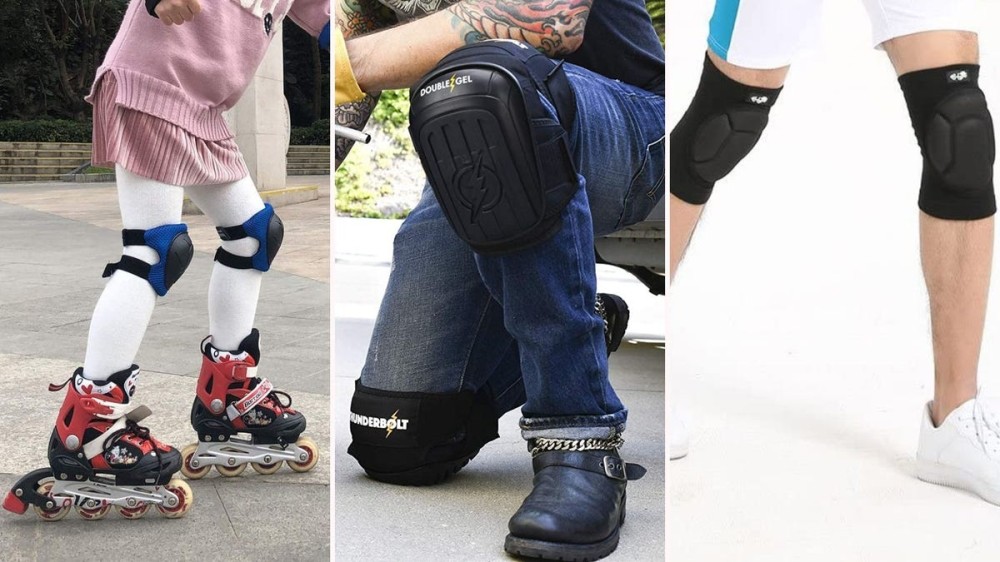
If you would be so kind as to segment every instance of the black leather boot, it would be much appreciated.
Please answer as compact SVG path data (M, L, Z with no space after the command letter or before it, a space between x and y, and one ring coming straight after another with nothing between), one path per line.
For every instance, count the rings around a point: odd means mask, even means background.
M628 325L629 317L629 310L627 305L621 297L613 294L597 293L595 305L596 312L604 321L604 330L606 346L608 355L617 350L620 345Z
M587 451L549 450L537 452L533 457L534 478L533 489L509 522L510 534L506 537L505 550L509 553L518 556L577 562L585 562L603 558L615 550L618 544L620 529L626 516L626 481L640 479L647 471L639 465L625 463L614 449ZM560 441L572 444L581 441Z

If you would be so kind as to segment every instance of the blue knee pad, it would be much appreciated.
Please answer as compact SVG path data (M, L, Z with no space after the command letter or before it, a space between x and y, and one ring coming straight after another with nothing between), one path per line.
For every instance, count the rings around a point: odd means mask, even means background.
M172 285L183 275L193 258L193 243L188 233L187 224L167 224L149 230L123 229L122 234L123 246L147 246L155 250L159 257L159 261L152 265L132 256L123 255L117 263L108 263L102 276L106 278L120 270L147 280L158 296L165 296Z
M258 241L259 247L256 253L252 256L247 257L234 254L221 247L216 251L215 260L223 265L236 269L255 269L262 272L268 271L273 260L282 244L284 232L283 224L270 204L265 204L264 208L241 225L230 227L217 227L218 236L224 241L252 238Z

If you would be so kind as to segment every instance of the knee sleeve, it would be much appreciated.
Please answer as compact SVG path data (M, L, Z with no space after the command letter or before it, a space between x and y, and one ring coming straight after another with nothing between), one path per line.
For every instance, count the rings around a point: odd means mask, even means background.
M497 437L498 416L486 391L440 394L385 391L364 387L359 380L351 403L350 422L352 441L348 451L373 479L391 483L410 485L425 485L438 483L457 471L476 455L481 447Z
M258 249L253 256L240 256L232 253L221 247L216 252L215 261L235 269L255 269L262 272L268 271L282 243L284 232L283 224L270 204L265 204L264 208L241 225L230 227L220 227L216 229L221 239L225 241L253 238L258 242Z
M746 157L759 140L768 122L770 109L776 101L782 89L758 88L742 84L727 77L706 56L700 85L688 110L671 133L670 185L672 194L690 204L702 205L707 202L717 181L729 174L742 159Z
M899 78L923 159L923 171L919 199L919 208L928 215L947 220L974 220L992 216L997 211L993 182L993 166L995 158L994 127L984 94L978 86L979 65L954 65L909 73Z
M122 230L123 246L148 246L158 253L158 262L152 265L132 256L123 255L117 263L109 263L104 270L103 277L109 277L119 270L123 271L147 280L159 296L165 296L169 289L183 275L193 258L193 244L185 224L169 224L146 230L126 229Z

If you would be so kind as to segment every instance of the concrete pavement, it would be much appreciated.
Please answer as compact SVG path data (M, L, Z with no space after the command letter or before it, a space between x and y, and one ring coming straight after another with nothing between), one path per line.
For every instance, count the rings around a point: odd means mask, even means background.
M347 418L354 382L360 373L378 306L388 278L392 238L400 221L336 218L334 227L336 275L334 281L335 355L334 419L336 440L335 505L335 552L338 560L390 561L454 560L512 560L502 551L507 522L531 488L531 461L517 427L519 412L510 412L500 420L500 438L486 446L470 464L445 485L417 488L385 485L368 479L352 457L345 453L351 437ZM626 343L611 359L612 381L630 411L624 458L649 468L646 478L629 484L628 516L618 550L606 560L664 560L664 356L665 310L663 297L653 297L637 282L619 270L600 266L598 290L623 295L633 312Z
M224 479L214 474L191 484L196 504L184 519L167 520L152 511L139 521L125 521L112 511L104 521L86 522L73 513L58 523L41 523L31 511L21 517L0 511L0 551L4 560L133 560L137 557L174 560L267 558L329 560L330 439L329 426L329 177L292 177L290 185L321 184L321 199L278 209L286 225L285 243L272 271L265 275L257 322L262 334L263 359L260 373L294 396L294 405L306 414L310 424L306 432L319 446L322 459L312 473L296 474L286 468L267 478L249 470L239 478ZM100 276L105 263L120 256L120 226L114 184L52 184L0 185L0 433L0 486L4 492L23 473L46 465L46 443L63 394L46 392L47 383L63 381L83 360L90 315L104 283ZM139 381L140 397L155 413L145 421L159 440L181 447L196 440L188 418L200 361L198 345L207 330L206 289L218 238L205 216L184 216L196 245L196 257L185 275L158 305L137 362L145 370Z

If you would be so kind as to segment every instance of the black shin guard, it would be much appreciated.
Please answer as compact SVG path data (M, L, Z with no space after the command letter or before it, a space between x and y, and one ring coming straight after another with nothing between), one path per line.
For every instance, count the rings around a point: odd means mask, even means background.
M706 56L700 85L686 113L671 133L670 185L672 194L687 203L701 205L707 202L717 181L726 176L755 146L768 122L770 110L782 89L759 88L745 85L726 77Z
M406 485L427 485L439 483L458 471L476 455L481 447L498 436L498 416L492 405L492 400L484 389L475 394L470 391L446 394L386 391L364 387L359 380L352 401L350 417L352 438L348 451L373 479L390 483Z
M924 159L919 201L920 210L933 217L951 220L975 220L992 216L997 211L993 182L993 166L995 157L994 127L984 94L978 86L979 65L954 65L945 67L913 72L900 76L899 80L909 111L914 130Z

